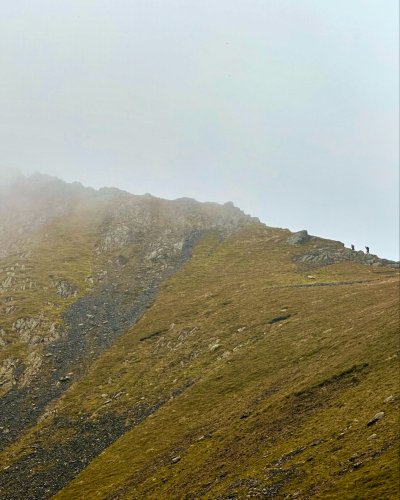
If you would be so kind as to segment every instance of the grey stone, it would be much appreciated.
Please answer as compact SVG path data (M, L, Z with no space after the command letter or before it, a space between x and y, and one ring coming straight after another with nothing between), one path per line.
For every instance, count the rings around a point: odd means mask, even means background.
M383 418L384 414L384 412L378 412L367 424L367 426L371 426L373 425L381 419Z
M300 231L295 233L290 237L288 238L287 243L291 245L303 244L304 243L310 240L310 236L306 230L302 230Z
M63 279L56 281L55 285L57 292L57 294L64 298L68 298L77 295L77 289L70 284L67 280Z

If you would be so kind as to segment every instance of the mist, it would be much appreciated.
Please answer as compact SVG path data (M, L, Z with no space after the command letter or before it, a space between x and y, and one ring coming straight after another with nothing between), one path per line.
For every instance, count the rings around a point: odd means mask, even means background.
M145 1L36 1L3 2L0 8L0 110L2 118L0 125L0 183L11 182L13 168L27 175L38 171L93 187L114 186L136 194L150 193L163 198L193 197L201 201L232 202L270 226L307 229L311 234L337 239L362 249L367 245L380 256L397 260L399 234L398 159L398 3L394 0L364 0L340 1L295 0Z

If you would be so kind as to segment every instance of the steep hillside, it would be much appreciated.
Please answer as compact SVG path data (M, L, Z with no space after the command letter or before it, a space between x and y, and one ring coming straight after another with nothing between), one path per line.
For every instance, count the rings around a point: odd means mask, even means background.
M32 230L27 241L15 238L0 262L2 346L0 356L2 436L0 495L10 499L39 499L51 497L70 499L91 498L398 498L399 383L398 378L398 266L394 263L348 250L340 243L264 226L230 205L202 204L186 199L171 202L150 197L137 197L114 190L95 191L65 184L63 190L71 190L61 214L50 202L45 205L46 218ZM41 183L42 194L50 189Z
M160 283L173 273L190 257L191 249L204 232L214 228L221 240L237 227L252 220L232 205L201 204L187 199L170 202L149 196L141 197L111 189L96 191L77 185L70 185L50 177L37 175L30 179L21 178L5 192L0 202L2 216L0 227L3 255L0 264L0 387L1 443L5 444L13 441L25 427L36 420L49 402L60 395L86 368L96 356L140 317L153 298Z

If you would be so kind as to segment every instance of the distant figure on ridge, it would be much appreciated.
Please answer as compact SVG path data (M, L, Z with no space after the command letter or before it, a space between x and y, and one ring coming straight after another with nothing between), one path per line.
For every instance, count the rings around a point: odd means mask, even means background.
M365 246L366 252L368 254L369 254L369 250L370 250L368 246Z
M351 250L354 251L355 249L355 247L352 243L351 245Z

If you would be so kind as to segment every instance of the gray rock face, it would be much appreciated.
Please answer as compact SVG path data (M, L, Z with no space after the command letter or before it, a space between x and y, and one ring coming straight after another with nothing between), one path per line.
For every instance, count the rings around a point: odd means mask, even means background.
M25 342L30 342L32 336L35 329L40 325L42 318L34 318L31 317L27 318L20 318L15 321L12 327L12 331L15 331L20 339Z
M295 261L308 267L317 267L323 265L329 265L347 261L352 261L375 267L379 267L383 266L393 268L398 268L400 263L384 259L382 259L375 255L371 254L365 254L361 251L356 252L343 247L337 247L327 246L313 249L304 254L298 255L294 258Z
M306 230L302 230L293 234L292 236L288 238L287 243L291 245L303 244L304 243L310 240L310 236Z
M16 360L12 358L6 358L0 365L0 396L3 392L7 392L15 383L14 370L17 364Z
M64 298L68 298L72 296L76 296L77 294L77 289L72 286L67 280L63 279L59 280L55 283L57 294Z
M53 322L46 321L42 315L37 317L19 318L12 324L12 332L15 332L18 336L19 340L28 344L29 345L43 344L44 345L54 341L58 338L57 324Z

